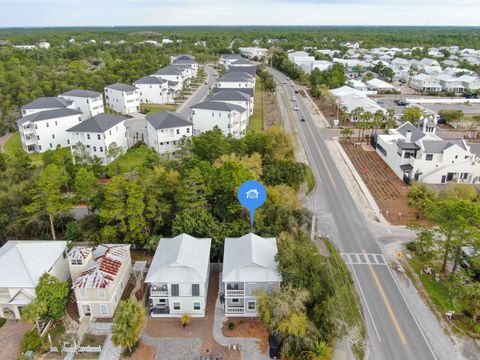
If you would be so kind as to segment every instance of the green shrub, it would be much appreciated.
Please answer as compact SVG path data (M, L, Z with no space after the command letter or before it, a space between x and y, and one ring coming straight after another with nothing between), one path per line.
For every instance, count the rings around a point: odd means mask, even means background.
M473 329L474 333L476 334L480 334L480 324L478 324L474 326Z
M417 245L415 241L410 241L412 242L408 242L406 246L407 250L411 251L412 252L416 251L416 246L417 248L416 244Z
M233 330L235 327L235 323L231 322L229 322L228 325L227 324L229 330Z
M4 318L0 318L0 328L6 323L6 319Z
M35 351L39 349L42 345L43 343L41 338L37 330L33 329L34 330L27 331L24 335L21 341L20 346L20 350L22 353L31 350L31 351Z

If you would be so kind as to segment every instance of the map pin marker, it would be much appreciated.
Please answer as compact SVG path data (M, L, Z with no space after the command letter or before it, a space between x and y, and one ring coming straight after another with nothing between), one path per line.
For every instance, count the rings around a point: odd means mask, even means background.
M263 205L266 199L266 191L264 187L260 182L254 180L250 180L243 183L240 187L237 194L238 199L241 204L250 211L250 224L253 229L253 227L255 210Z

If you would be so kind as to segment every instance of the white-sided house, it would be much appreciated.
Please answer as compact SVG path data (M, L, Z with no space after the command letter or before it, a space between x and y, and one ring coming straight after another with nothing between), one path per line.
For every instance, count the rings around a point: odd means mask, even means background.
M254 101L254 97L244 92L239 91L234 89L222 89L219 91L211 94L208 98L209 101L227 102L228 103L240 106L248 110L248 116L251 116L253 113Z
M350 79L349 81L348 79L347 85L356 90L364 92L368 91L368 88L366 84L362 81L354 79Z
M16 121L19 131L23 150L28 153L38 152L39 153L49 150L54 150L60 147L65 147L69 146L69 139L67 130L73 126L81 122L82 113L78 110L67 108L62 108L37 112L25 116Z
M250 74L239 71L233 71L235 72L230 72L226 74L220 79L216 83L216 87L221 88L234 88L232 89L241 88L255 88L255 77L250 75Z
M377 91L379 93L396 90L395 89L395 87L387 82L377 78L373 78L375 79L367 80L366 84L369 90Z
M163 111L146 116L148 146L154 148L157 152L161 154L169 152L173 152L177 150L180 144L183 139L191 137L193 133L193 126L191 122L181 114L169 111Z
M189 78L193 76L193 70L182 66L168 65L151 75L161 79L180 84L179 85L179 89L183 87L183 83Z
M6 318L21 319L22 308L30 303L36 297L35 290L40 278L44 273L48 273L63 281L69 279L69 275L67 260L67 241L49 241L25 240L23 241L11 240L0 248L0 318Z
M130 245L120 244L102 244L95 247L77 246L72 248L68 255L69 267L72 278L72 288L74 292L78 308L80 319L88 316L91 320L94 318L112 318L116 308L121 298L130 276L131 272L131 266Z
M87 119L104 112L104 107L102 94L95 91L83 90L72 90L59 95L59 98L72 101L74 102L76 109L82 112L82 120Z
M221 56L218 63L226 68L228 68L228 67L230 63L243 58L240 54L225 54Z
M184 314L188 314L193 317L204 317L207 299L210 268L210 258L211 238L195 238L186 234L182 234L173 238L161 238L145 280L149 288L149 315L153 317L180 317Z
M408 122L396 129L392 129L388 135L378 135L377 140L376 151L391 168L399 178L408 183L413 180L420 181L430 184L442 184L450 182L461 183L478 183L480 179L480 161L477 154L477 147L466 143L463 139L455 140L451 139L445 140L435 135L435 128L436 124L432 121L424 121L423 132Z
M269 50L265 48L251 47L240 47L239 50L242 56L244 56L250 59L254 58L255 57L260 58L265 56L268 54Z
M172 57L171 62L172 65L183 67L191 68L193 72L193 76L196 76L198 71L199 66L194 57L187 55L181 55L176 57Z
M480 79L478 76L470 75L463 75L456 79L461 82L465 89L470 90L479 90L480 88Z
M243 107L225 102L205 101L191 107L191 117L195 133L199 132L203 132L211 130L217 125L225 136L230 135L235 138L241 138L245 135L248 124L248 110Z
M443 91L448 92L459 93L463 93L464 91L464 87L461 81L454 77L447 75L442 74L437 76L437 79L442 87Z
M423 92L438 92L442 91L442 87L436 78L427 74L419 74L410 78L410 86L415 90Z
M73 155L75 152L75 145L79 143L83 144L92 157L96 156L101 159L103 164L107 165L115 159L108 157L107 152L109 147L113 142L122 149L123 153L127 151L128 147L127 142L127 132L125 124L125 118L121 116L108 114L100 114L84 121L68 130L71 149Z
M40 97L21 107L22 116L30 115L36 113L43 111L58 109L67 109L65 108L73 109L77 109L73 101L63 99L55 97Z
M249 67L254 66L254 64L248 60L243 58L241 59L235 60L229 63L228 68L229 69L235 67Z
M146 76L134 82L133 84L139 91L140 102L143 103L166 104L172 104L175 102L173 98L173 91L169 88L168 81L155 76Z
M350 121L355 122L359 120L354 113L355 109L362 108L366 112L374 114L378 111L385 112L385 109L379 105L373 100L367 97L367 93L362 91L357 90L347 86L343 86L343 87L335 89L330 90L330 93L338 99L338 106L346 111L350 116Z
M225 297L225 316L257 316L257 302L256 291L263 290L267 292L280 286L282 279L277 270L277 265L275 258L278 251L275 238L263 238L251 233L239 238L226 238L224 246L224 257L222 275L222 291Z
M109 85L104 88L105 97L106 105L115 112L120 113L126 115L139 112L140 110L140 91L135 87L130 85L119 83L114 83L116 84Z

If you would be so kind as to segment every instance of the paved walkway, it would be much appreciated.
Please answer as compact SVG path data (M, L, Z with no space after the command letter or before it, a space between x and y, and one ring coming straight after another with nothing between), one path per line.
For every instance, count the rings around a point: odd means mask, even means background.
M111 339L112 335L110 334L109 334L102 348L102 351L99 357L100 360L115 360L120 359L120 357L122 352L122 348L114 345L113 344Z
M8 320L0 329L0 359L4 360L14 360L19 352L19 345L24 333L32 328L32 324L22 321Z
M197 358L201 351L201 347L202 343L200 338L161 338L151 337L145 330L142 334L141 340L144 344L157 347L157 353L156 360L180 360Z

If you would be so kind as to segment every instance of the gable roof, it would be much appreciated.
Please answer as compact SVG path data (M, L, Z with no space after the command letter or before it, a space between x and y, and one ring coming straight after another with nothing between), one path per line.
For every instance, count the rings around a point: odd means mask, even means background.
M249 101L252 97L246 93L238 91L234 89L220 89L222 90L211 94L208 98L209 101Z
M188 126L192 126L192 123L186 118L180 114L169 111L161 111L148 116L147 114L146 119L156 130L160 129L180 127Z
M228 71L226 73L238 72L242 72L251 75L253 78L256 74L256 66L232 66L234 67L229 67Z
M71 100L67 100L55 97L40 97L21 107L21 109L25 110L32 109L48 109L61 108L65 108L69 106L73 103Z
M33 114L27 115L17 120L17 125L21 125L27 122L35 122L53 119L70 116L75 115L80 115L83 113L78 110L66 108L57 109L42 111Z
M230 72L226 74L220 79L219 78L218 82L252 82L253 80L253 76L247 73L239 71L233 71L235 72Z
M246 111L246 109L245 108L238 105L217 101L206 101L202 102L192 106L191 109L204 109L222 111L229 112L236 111L242 113Z
M253 65L253 63L243 58L240 58L230 63L230 66L243 65Z
M71 132L82 132L99 133L103 133L107 130L111 128L125 120L125 117L120 116L116 115L112 115L103 113L100 113L91 118L87 119L71 128L66 131Z
M76 89L61 94L60 97L63 96L75 97L90 98L96 98L101 96L102 95L98 92L89 90L84 90Z
M106 88L127 92L134 91L137 89L133 86L121 83L115 83L104 87Z
M232 89L226 88L222 88L214 87L211 93L214 94L219 92L228 90L231 91L235 91L247 94L250 97L254 97L254 89L252 88L230 88Z
M39 279L44 273L49 271L57 260L67 248L67 241L51 241L29 240L22 241L10 240L4 246L0 248L0 287L5 288L34 288L38 283Z
M133 83L134 85L139 84L162 84L166 82L166 80L160 78L155 76L147 76L138 80Z
M82 272L72 285L72 288L107 288L113 284L117 274L125 260L129 258L130 248L131 245L117 244L103 244L96 247L93 251L92 259L86 270ZM75 249L74 254L78 252L78 249Z
M161 69L154 74L157 75L182 75L183 73L182 69L178 66L174 65L167 65L167 66Z
M175 61L191 61L195 62L195 58L193 56L185 54L181 55L179 55L172 60Z
M406 137L407 131L411 131L411 142L415 142L425 136L425 134L409 122L407 121L395 130L398 132L405 137Z
M186 234L182 234L173 238L162 238L158 245L149 270L145 280L146 283L203 283L207 281L210 258L211 238L196 238Z
M226 238L224 248L224 256L222 276L222 282L281 282L281 277L277 270L277 265L275 258L278 251L275 238L263 238L251 233L239 238Z

